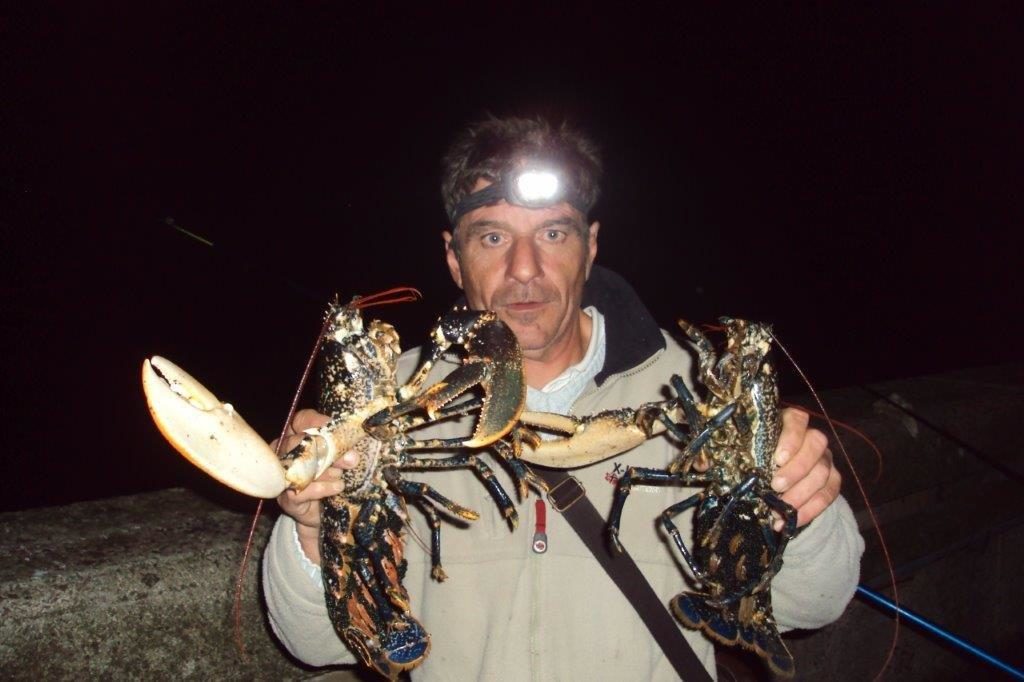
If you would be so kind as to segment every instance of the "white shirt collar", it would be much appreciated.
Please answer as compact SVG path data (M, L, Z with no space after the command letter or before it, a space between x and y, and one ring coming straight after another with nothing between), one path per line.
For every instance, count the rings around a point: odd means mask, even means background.
M582 311L591 318L592 324L590 341L586 352L581 361L569 367L539 390L527 386L527 407L531 410L567 414L576 400L582 393L588 384L602 369L605 359L606 343L604 318L595 307L591 306Z

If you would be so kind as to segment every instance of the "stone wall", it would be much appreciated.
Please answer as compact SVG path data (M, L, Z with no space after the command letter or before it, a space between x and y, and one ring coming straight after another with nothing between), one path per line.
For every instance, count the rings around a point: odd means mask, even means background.
M5 679L306 679L320 674L296 664L279 648L269 631L257 591L259 554L269 535L272 519L262 518L255 537L255 558L245 574L240 627L246 653L243 657L236 642L233 614L234 586L252 516L251 512L231 510L182 488L158 492L0 515L0 668Z

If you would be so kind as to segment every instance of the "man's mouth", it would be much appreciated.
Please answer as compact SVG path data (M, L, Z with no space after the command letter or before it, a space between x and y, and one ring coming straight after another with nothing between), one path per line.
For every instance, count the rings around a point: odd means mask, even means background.
M544 305L544 302L540 301L527 301L521 302L509 303L505 305L505 308L512 312L519 312L519 313L536 311Z

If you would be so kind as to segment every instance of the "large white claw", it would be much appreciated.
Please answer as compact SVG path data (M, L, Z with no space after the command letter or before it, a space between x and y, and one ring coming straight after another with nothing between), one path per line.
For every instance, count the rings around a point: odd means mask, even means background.
M195 465L232 489L255 497L275 498L289 486L283 467L267 444L229 404L221 402L197 380L165 358L156 356L143 362L142 381L150 412L160 431L171 445Z

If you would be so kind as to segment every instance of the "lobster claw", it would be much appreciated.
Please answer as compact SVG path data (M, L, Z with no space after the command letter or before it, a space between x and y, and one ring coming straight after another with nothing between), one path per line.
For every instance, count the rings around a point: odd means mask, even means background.
M472 436L457 443L459 447L477 448L491 444L509 434L517 423L525 405L526 387L522 367L522 353L515 335L492 311L475 311L459 305L441 317L431 334L433 341L431 352L417 371L399 391L399 403L370 416L365 425L371 433L399 417L423 409L429 421L435 420L451 402L477 385L483 392L483 400L466 400L461 406L478 406L480 411ZM427 376L436 363L453 344L462 345L468 354L461 364L441 381L424 389Z
M173 447L195 465L222 483L241 493L262 498L275 498L289 486L281 463L266 443L229 404L220 402L213 393L182 369L165 358L155 356L143 362L142 381L150 412L159 430Z

